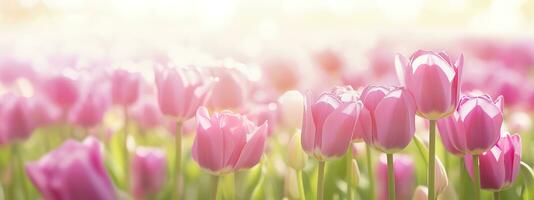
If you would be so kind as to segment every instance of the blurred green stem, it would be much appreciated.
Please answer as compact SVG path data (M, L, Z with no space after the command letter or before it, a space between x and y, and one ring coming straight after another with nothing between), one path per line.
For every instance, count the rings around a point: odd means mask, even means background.
M182 150L182 132L181 134L182 126L183 124L181 120L178 120L176 124L175 145L175 166L176 172L175 170L174 184L174 188L176 193L175 197L179 200L181 194L179 190L180 190L180 184L181 170Z
M465 162L463 157L459 157L459 163L460 176L459 195L459 199L461 200L465 199L465 190L467 186L465 183L467 178L466 175L467 175L466 173L465 166Z
M305 200L306 199L305 196L304 186L303 183L302 170L297 170L298 186L299 192L299 196L301 200Z
M434 189L435 181L435 133L436 121L434 120L430 120L429 123L430 123L429 130L429 155L428 176L428 194L429 200L435 200L435 187Z
M12 170L16 170L18 176L13 179L14 180L15 180L17 184L14 191L16 192L17 188L17 187L22 190L21 195L22 199L28 199L29 191L25 183L24 163L23 158L20 149L20 144L17 142L14 143L12 147L13 147L14 159L15 157L14 163L16 163L15 168Z
M212 199L215 200L219 199L218 191L219 191L218 185L220 177L218 175L214 175L212 179Z
M372 158L370 145L368 144L366 144L367 163L368 173L369 182L370 186L370 190L369 195L370 193L370 199L375 199L375 182L374 178Z
M234 200L238 199L235 192L235 177L234 173L231 173L222 175L219 177L219 181L223 181L219 183L218 182L218 187L222 187L218 189L220 193L222 188L222 199L227 200Z
M347 193L347 198L348 200L352 200L352 185L353 181L352 166L352 142L349 146L349 147L346 154L346 173Z
M395 200L395 182L394 171L393 158L393 154L389 154L388 152L387 157L387 163L388 187L388 194L389 200Z
M319 200L323 200L324 192L324 175L325 161L319 161L318 168L318 174L317 191L317 199Z
M128 140L128 122L129 124L128 117L128 111L126 106L124 106L123 109L124 121L123 128L124 134L123 143L123 147L124 167L124 172L125 186L125 191L129 191L130 182L129 177L130 179L129 168L130 164L129 161Z
M480 178L479 161L479 156L477 155L472 155L473 164L474 178L474 192L475 200L480 200Z
M495 191L493 194L494 198L492 199L496 200L500 200L500 191Z

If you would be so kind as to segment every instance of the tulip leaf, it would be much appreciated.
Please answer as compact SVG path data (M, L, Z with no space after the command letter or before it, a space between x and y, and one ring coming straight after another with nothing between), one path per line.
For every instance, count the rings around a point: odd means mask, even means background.
M419 153L425 162L425 166L429 166L428 165L429 160L428 149L421 138L420 138L416 135L415 135L413 140L415 143L417 147Z
M534 199L534 172L531 167L527 164L525 162L521 161L521 174L523 178L524 182L523 190L521 195L523 200Z
M264 175L262 174L252 193L251 200L258 200L265 199L265 188L264 184L265 180Z

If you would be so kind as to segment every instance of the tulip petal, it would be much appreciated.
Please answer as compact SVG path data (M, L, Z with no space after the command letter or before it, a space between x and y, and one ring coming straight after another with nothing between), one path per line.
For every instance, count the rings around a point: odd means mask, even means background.
M405 90L399 89L393 91L384 98L376 107L374 119L376 123L376 140L374 140L375 146L381 150L389 153L393 153L406 147L412 139L415 132L415 106L412 99Z
M304 108L303 117L304 119L302 125L302 134L301 141L303 149L307 152L313 152L315 141L316 128L311 107L312 100L311 93L312 92L308 92L307 91L306 96L304 103Z
M323 125L322 129L322 142L319 146L322 154L323 154L327 157L337 157L341 156L346 152L348 147L351 142L352 135L356 121L357 121L359 111L362 106L360 102L357 103L351 102L349 103L345 103L341 105L328 116Z
M268 126L266 122L263 125L257 128L255 132L248 136L246 145L244 147L234 168L238 170L245 168L250 168L257 164L260 160L263 154L265 146L265 142Z

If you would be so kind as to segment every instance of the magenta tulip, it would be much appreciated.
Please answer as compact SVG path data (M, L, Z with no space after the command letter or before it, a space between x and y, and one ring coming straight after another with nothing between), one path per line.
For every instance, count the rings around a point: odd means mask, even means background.
M158 99L160 110L166 115L182 120L191 118L199 107L205 104L210 93L213 83L212 79L208 80L202 77L202 74L198 68L190 67L181 67L179 68L172 68L156 69L155 73L155 77L158 94Z
M197 126L196 130L197 132L192 149L192 157L201 167L215 174L219 174L238 171L238 170L251 168L259 162L263 154L266 143L267 127L266 123L258 127L244 116L227 111L223 111L210 116L206 108L201 106L196 113Z
M458 152L474 154L480 154L488 150L499 140L501 127L503 120L503 100L502 96L498 97L494 102L489 95L484 95L475 97L467 96L463 96L456 111L452 116L438 121L438 126L442 134L446 141L451 143L452 145Z
M463 65L463 55L454 64L448 55L444 53L438 53L427 51L419 50L412 55L409 61L401 55L397 55L395 63L400 82L413 94L417 107L417 114L426 119L435 120L446 117L453 113L458 103L460 92L460 81Z
M415 179L415 169L414 164L412 158L406 155L395 155L393 162L394 177L395 183L395 200L409 200L412 195L413 187ZM378 194L380 200L388 199L388 192L387 185L388 181L387 172L387 167L386 156L382 155L377 166L376 174L377 173Z
M345 87L337 87L323 93L315 100L311 97L311 93L308 93L305 103L304 117L303 121L301 141L303 148L306 152L319 160L324 160L330 158L339 157L345 154L349 146L362 104L358 99L356 92L349 86Z
M151 197L155 197L158 192L162 189L165 183L167 172L167 166L165 154L163 150L152 148L141 148L137 148L133 156L132 165L131 163L132 171L132 187L134 196L138 199L151 199Z
M31 111L31 105L29 99L23 97L7 94L0 97L0 134L2 139L1 143L5 143L9 141L16 140L22 140L28 138L34 130L35 125Z
M141 77L138 73L133 73L123 70L118 69L114 71L111 76L111 95L113 103L119 105L128 106L136 102L139 96L140 91Z
M403 149L409 144L415 133L415 104L412 96L406 89L398 87L367 86L359 97L363 103L364 107L360 113L355 133L361 134L366 143L373 146L381 151L388 153L394 153Z
M485 189L498 191L510 187L517 177L520 168L521 154L521 139L519 135L510 135L506 135L501 137L497 144L487 151L481 154L479 157L480 179L481 187ZM468 170L470 175L473 176L473 164L471 155L465 155L466 167Z
M72 108L70 112L70 121L79 126L85 128L89 128L97 126L102 120L104 116L104 114L107 109L108 104L106 100L104 95L95 90L91 90L86 92L83 96Z
M40 193L44 199L51 200L91 200L95 199L108 200L116 199L115 190L110 178L106 171L101 153L101 144L94 138L88 138L82 143L72 140L67 140L63 145L44 156L38 161L31 162L26 165L26 171L31 181Z
M44 81L42 85L43 91L51 101L59 107L63 109L68 109L75 104L79 97L80 90L79 85L74 79L69 78L65 76L55 76Z

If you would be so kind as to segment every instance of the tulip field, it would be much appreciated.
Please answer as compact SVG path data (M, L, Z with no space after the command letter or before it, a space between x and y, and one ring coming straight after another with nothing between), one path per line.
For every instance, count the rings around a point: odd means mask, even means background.
M57 0L0 0L0 200L332 200L534 200L534 194L534 14L534 1L513 1L491 0L485 2L439 1L435 4L413 0L403 3L392 1L279 1L201 0L197 1Z

